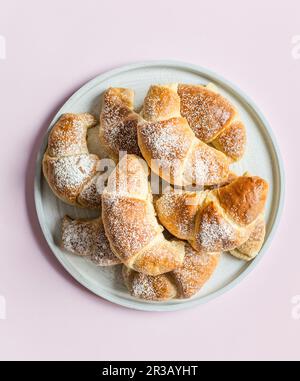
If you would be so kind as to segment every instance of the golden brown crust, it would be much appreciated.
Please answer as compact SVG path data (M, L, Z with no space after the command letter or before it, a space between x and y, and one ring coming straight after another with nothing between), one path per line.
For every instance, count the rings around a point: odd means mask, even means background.
M186 244L185 247L185 258L181 267L171 272L155 276L151 276L139 273L124 266L123 269L123 276L125 284L133 296L143 299L155 301L160 301L175 298L188 298L196 294L212 275L218 264L220 256L220 253L201 253L192 249L190 245Z
M220 133L213 142L214 147L223 152L234 161L239 160L244 155L246 144L246 133L244 124L240 121L234 121L231 125Z
M186 117L190 126L194 132L197 138L206 143L212 143L214 147L223 152L230 160L235 161L240 160L244 153L246 145L246 131L244 125L240 120L237 112L233 105L226 99L208 86L196 85L190 85L182 84L178 86L178 92L181 102L181 112L182 116Z
M263 216L260 216L255 222L253 229L247 241L240 246L229 252L234 256L241 259L248 261L255 257L259 252L263 244L265 236L266 229L266 225Z
M191 245L197 250L205 252L214 252L231 250L240 245L248 239L250 233L249 233L248 229L243 229L236 226L231 221L226 218L223 212L219 207L217 203L212 200L208 197L205 201L198 213L196 217L194 236L190 241Z
M228 180L229 172L229 163L225 155L221 151L216 150L195 138L193 148L190 150L190 154L183 171L184 184L194 184L200 186L209 186L221 183Z
M196 138L186 119L180 116L180 100L176 91L177 84L162 86L152 86L144 100L143 117L139 122L138 129L138 143L142 154L153 171L164 179L172 184L181 185L188 185L193 184L202 185L213 185L224 181L227 179L229 171L229 162L227 158L224 154L202 142Z
M170 119L180 117L180 99L176 93L177 89L177 84L171 84L169 85L160 86L158 85L152 85L149 89L148 93L143 106L142 114L143 118L149 122L156 122Z
M169 274L164 274L156 276L152 276L140 273L137 272L124 266L123 267L123 276L125 284L130 292L132 296L143 299L147 300L156 301L162 301L171 299L177 296L177 289L168 275Z
M121 196L120 197L103 194L102 199L102 216L108 238L111 244L112 249L122 261L125 264L130 267L132 259L146 246L162 231L153 220L148 218L147 203L143 200Z
M183 243L173 242L167 241L162 234L163 228L158 224L152 202L152 197L150 188L147 180L148 174L145 169L145 161L134 155L126 155L119 163L114 171L110 176L108 180L108 185L102 196L102 218L108 240L113 251L120 260L129 267L143 273L151 275L156 275L173 270L182 264L184 254ZM127 186L125 192L123 186L124 182Z
M182 163L187 155L191 146L194 136L185 119L180 117L181 118L172 118L167 120L149 123L139 122L138 137L139 147L145 159L155 173L159 175L167 181L180 185L182 182L181 177L182 167Z
M174 269L179 268L182 264L183 259L184 255L183 243L178 241L173 240L169 241L160 234L156 239L152 240L152 242L145 248L142 251L136 258L135 262L133 263L132 268L140 272L147 274L154 274L152 275L162 274L170 271L170 268Z
M174 192L165 193L165 194L157 200L155 205L158 217L163 226L175 235L177 238L186 240L191 239L194 233L195 225L195 217L198 211L201 196L200 193L191 192L178 193Z
M88 152L86 141L87 129L96 125L97 121L95 117L88 113L76 114L68 113L61 116L50 132L48 140L47 154L51 157L58 157L75 155L82 154L87 154Z
M181 112L182 116L186 117L191 127L199 139L207 143L212 141L217 135L231 123L236 113L234 108L225 98L203 86L199 85L192 85L180 84L178 87L178 92L181 102Z
M78 205L77 198L84 186L92 177L96 175L97 170L98 156L84 154L82 155L78 155L56 158L45 156L43 162L44 175L47 180L50 187L55 195L65 202L72 205Z
M256 176L241 176L230 184L226 186L214 191L218 197L220 204L233 221L241 225L247 225L251 223L263 212L267 198L268 188L267 182L261 178Z
M178 289L178 294L183 298L188 298L196 294L210 278L219 263L220 253L202 253L194 250L190 245L186 244L185 254L185 258L183 264L180 268L175 270L171 273L177 285Z
M134 94L133 90L124 88L109 88L104 93L101 113L100 118L100 128L99 133L101 142L106 148L112 158L117 159L120 151L124 151L130 154L140 155L140 153L137 142L137 134L138 114L133 111L133 104Z
M174 235L179 238L188 240L194 249L203 252L210 252L229 251L239 247L246 242L249 238L257 221L263 215L267 194L267 184L264 180L254 176L243 176L238 178L228 185L217 189L199 192L165 193L156 201L156 209L161 223ZM250 240L247 247L250 247Z
M56 123L49 134L48 142L48 146L43 158L42 166L44 175L50 187L56 196L66 203L73 205L90 208L99 208L101 195L97 191L95 181L98 175L97 168L99 161L98 156L89 153L87 146L87 129L96 125L96 119L93 115L86 113L81 114L63 114Z

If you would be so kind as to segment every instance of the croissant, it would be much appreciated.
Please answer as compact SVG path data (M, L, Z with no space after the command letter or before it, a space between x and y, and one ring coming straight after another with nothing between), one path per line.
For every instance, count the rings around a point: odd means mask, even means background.
M47 149L43 158L43 173L50 187L56 196L66 203L73 205L90 208L97 208L100 206L101 196L97 189L97 180L100 174L97 170L99 160L98 156L89 153L86 140L87 129L96 125L97 121L95 117L89 113L75 114L70 113L62 115L52 129L49 135Z
M150 300L165 300L173 298L188 298L194 295L204 284L210 277L217 266L220 257L220 253L200 253L192 249L189 244L185 244L184 248L185 252L184 260L180 268L161 275L153 276L140 273L128 268L124 265L122 270L125 283L133 296ZM62 221L62 247L66 250L74 254L88 258L95 264L99 266L109 266L122 263L114 254L105 235L102 220L98 218L90 220L80 219L72 219L68 216L65 216Z
M229 173L229 161L223 153L209 146L196 138L186 119L181 116L180 111L180 98L177 92L177 83L172 85L158 86L160 85L151 86L145 99L142 112L142 117L138 125L138 144L143 156L153 171L164 179L172 184L181 185L186 185L195 184L203 186L218 184L226 180Z
M264 234L258 234L260 229L258 223L262 218L266 201L268 189L268 185L265 180L255 176L242 176L223 187L207 191L193 192L184 192L180 193L176 192L165 193L156 202L156 208L160 222L174 235L178 238L188 240L195 250L206 252L211 252L230 251L237 256L246 259L252 259L257 253L257 247L259 251ZM254 247L255 239L259 236L260 244L256 243L256 247ZM247 241L248 248L241 246ZM252 233L253 235L252 239L248 241ZM254 234L254 228L258 230ZM232 251L239 247L238 251ZM245 249L245 255L241 255Z
M266 228L265 220L262 215L257 218L251 230L249 237L243 244L236 248L232 250L230 250L230 254L240 259L248 261L254 258L259 252L263 244L265 236Z
M148 300L159 301L175 298L188 298L196 294L211 276L217 266L220 257L220 253L201 253L193 250L189 244L185 244L185 257L181 267L171 272L156 276L145 275L123 266L123 275L124 281L131 294L136 297Z
M112 252L108 241L105 234L102 219L98 218L89 220L83 219L72 219L68 216L65 216L62 221L62 247L71 253L89 258L92 262L99 266L109 266L119 264L121 262Z
M120 151L124 151L130 154L140 155L140 153L137 142L137 134L138 114L133 111L133 106L134 94L133 90L124 88L110 88L105 91L103 98L102 108L100 116L100 127L99 131L100 137L100 141L108 153L108 155L117 161Z
M102 218L106 235L110 243L110 247L116 256L128 267L140 272L150 275L156 275L171 271L179 267L182 263L184 256L184 243L165 239L162 232L164 229L157 221L154 208L152 201L152 195L148 181L148 168L144 160L135 155L125 155L120 161L115 169L108 178L107 186L102 195Z
M246 132L244 124L240 120L237 110L229 101L219 94L216 86L211 84L206 86L198 85L192 85L180 84L178 87L178 92L181 102L181 115L186 118L196 137L206 143L210 143L225 154L233 161L240 160L244 153L246 144Z

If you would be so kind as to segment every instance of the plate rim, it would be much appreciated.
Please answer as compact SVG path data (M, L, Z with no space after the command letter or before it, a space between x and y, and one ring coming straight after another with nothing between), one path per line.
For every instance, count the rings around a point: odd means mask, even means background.
M234 287L244 279L257 265L269 247L277 230L283 209L285 190L285 177L283 161L278 144L270 125L260 110L249 96L243 92L240 88L218 74L210 70L195 64L173 60L151 60L149 61L142 61L118 67L98 75L87 82L72 94L63 104L59 109L53 118L44 134L41 146L39 150L36 158L34 182L34 199L36 212L41 229L48 245L52 252L64 268L73 278L90 291L99 296L115 304L132 309L153 312L174 311L189 308L206 303L220 296ZM194 72L201 75L210 76L239 96L256 115L262 124L270 138L270 142L275 156L279 182L279 188L278 205L269 234L260 251L259 255L251 261L247 268L243 271L233 280L220 289L198 299L187 299L186 301L167 305L160 302L153 303L141 301L128 300L110 293L103 289L96 289L72 266L59 255L57 247L52 243L52 239L42 219L43 209L41 200L41 182L42 174L41 167L43 155L46 147L48 135L52 126L57 120L61 114L64 108L69 106L86 92L99 83L110 77L117 75L124 72L144 68L157 67L160 66L165 66Z

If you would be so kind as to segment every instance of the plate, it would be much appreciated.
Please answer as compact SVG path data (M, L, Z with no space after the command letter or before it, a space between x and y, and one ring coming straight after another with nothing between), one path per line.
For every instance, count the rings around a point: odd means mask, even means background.
M140 310L155 311L168 311L186 308L207 302L226 291L241 281L258 263L267 249L273 236L282 210L284 187L284 180L282 163L278 147L270 127L261 113L250 99L238 88L219 76L203 68L186 63L165 61L154 61L134 64L116 69L100 75L83 86L66 102L58 112L51 123L45 136L37 158L36 167L35 185L34 189L36 208L40 224L45 237L53 253L64 267L77 281L96 294L110 301L123 306ZM149 86L156 83L170 83L173 82L206 84L211 81L218 86L220 93L231 100L238 109L247 129L247 148L243 159L231 167L240 175L246 171L262 177L268 181L270 187L266 210L267 229L265 242L258 256L250 262L241 261L227 254L223 254L220 264L210 280L205 285L200 292L191 299L183 300L176 299L164 302L152 302L140 300L131 296L123 284L120 274L120 266L105 268L95 266L86 259L69 254L60 248L60 220L66 214L76 218L87 218L97 216L97 212L80 209L64 204L53 195L42 175L41 168L41 161L47 145L48 134L54 124L62 113L71 112L77 113L89 111L98 115L101 94L109 87L126 87L134 89L136 95L135 100L136 108L140 107Z

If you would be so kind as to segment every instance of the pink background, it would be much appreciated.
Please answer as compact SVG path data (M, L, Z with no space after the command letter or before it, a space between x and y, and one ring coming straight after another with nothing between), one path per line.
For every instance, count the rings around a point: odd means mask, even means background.
M0 320L0 359L69 359L104 360L137 359L183 359L188 360L213 359L300 359L300 320L293 319L291 297L300 294L300 255L298 246L300 205L296 198L299 194L300 61L292 57L292 37L300 34L300 2L286 0L282 2L254 0L246 2L229 0L225 1L173 0L131 1L53 0L46 2L30 0L0 0L0 34L6 38L7 60L0 60L0 111L2 180L0 189L1 207L0 294L7 299L7 320ZM239 86L257 103L269 121L277 138L284 161L286 176L286 198L283 216L277 233L268 252L255 270L239 285L224 295L209 303L189 310L169 313L145 313L118 307L92 294L74 281L59 264L48 248L39 228L34 209L32 184L34 172L34 160L43 134L58 108L77 88L98 74L124 64L148 59L176 59L201 65L215 71Z

